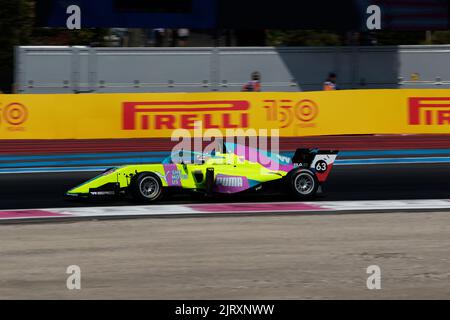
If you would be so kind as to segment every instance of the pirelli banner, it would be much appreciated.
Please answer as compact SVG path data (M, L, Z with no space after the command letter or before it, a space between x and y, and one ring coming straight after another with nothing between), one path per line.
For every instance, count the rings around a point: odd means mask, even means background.
M240 129L261 135L264 130L279 129L279 134L284 137L299 136L362 134L411 134L450 133L450 90L343 90L332 92L265 93L188 93L166 94L91 94L69 95L65 94L23 95L0 95L0 139L97 139L120 138L164 138L171 137L175 129L185 129L191 131L213 129L220 130L224 134Z

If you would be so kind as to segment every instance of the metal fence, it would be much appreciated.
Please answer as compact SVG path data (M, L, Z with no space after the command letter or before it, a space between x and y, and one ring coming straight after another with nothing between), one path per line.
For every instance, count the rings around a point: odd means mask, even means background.
M17 93L58 93L89 92L104 93L127 92L184 92L239 91L254 70L262 74L263 91L303 91L320 90L323 82L329 72L338 73L338 85L343 89L382 88L450 88L450 45L438 46L343 47L233 47L201 48L102 48L80 47L17 47L16 54L15 87Z

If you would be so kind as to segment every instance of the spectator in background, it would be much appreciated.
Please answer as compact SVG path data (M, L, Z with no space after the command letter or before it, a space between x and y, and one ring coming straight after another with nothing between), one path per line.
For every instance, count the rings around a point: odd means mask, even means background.
M164 43L165 33L165 29L163 28L156 28L158 29L154 29L155 45L157 47L162 47Z
M189 36L190 34L189 29L183 28L179 29L178 29L177 33L178 41L178 46L182 47L186 47L188 44Z
M331 72L328 76L327 80L323 83L323 90L326 91L330 91L337 90L337 88L336 81L337 77L335 73Z
M261 76L259 72L255 71L256 72L253 72L251 76L251 80L244 85L242 89L243 92L260 92L261 90Z

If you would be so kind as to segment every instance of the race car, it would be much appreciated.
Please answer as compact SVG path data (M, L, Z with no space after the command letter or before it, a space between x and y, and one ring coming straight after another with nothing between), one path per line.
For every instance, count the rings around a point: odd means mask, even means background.
M127 165L108 169L102 174L68 191L66 195L72 197L88 198L106 196L130 195L139 202L155 202L171 191L190 191L202 193L206 195L225 194L233 194L251 191L257 191L271 187L284 191L301 200L313 198L318 192L328 177L339 151L308 149L297 149L292 158L275 153L232 143L224 143L221 151L206 153L187 152L183 150L170 156L160 164L145 164Z

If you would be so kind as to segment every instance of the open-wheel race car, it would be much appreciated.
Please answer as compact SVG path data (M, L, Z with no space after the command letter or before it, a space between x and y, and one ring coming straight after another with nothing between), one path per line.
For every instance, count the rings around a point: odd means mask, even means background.
M155 202L171 191L187 191L200 192L207 195L222 194L234 194L249 191L258 191L271 188L284 191L301 200L313 198L320 190L322 185L327 179L337 156L337 151L310 149L297 149L293 157L289 157L259 149L244 146L232 143L224 143L221 152L200 153L181 151L174 157L174 153L160 164L143 164L127 165L108 169L102 174L68 191L66 196L86 198L106 196L130 195L135 199L141 202Z

